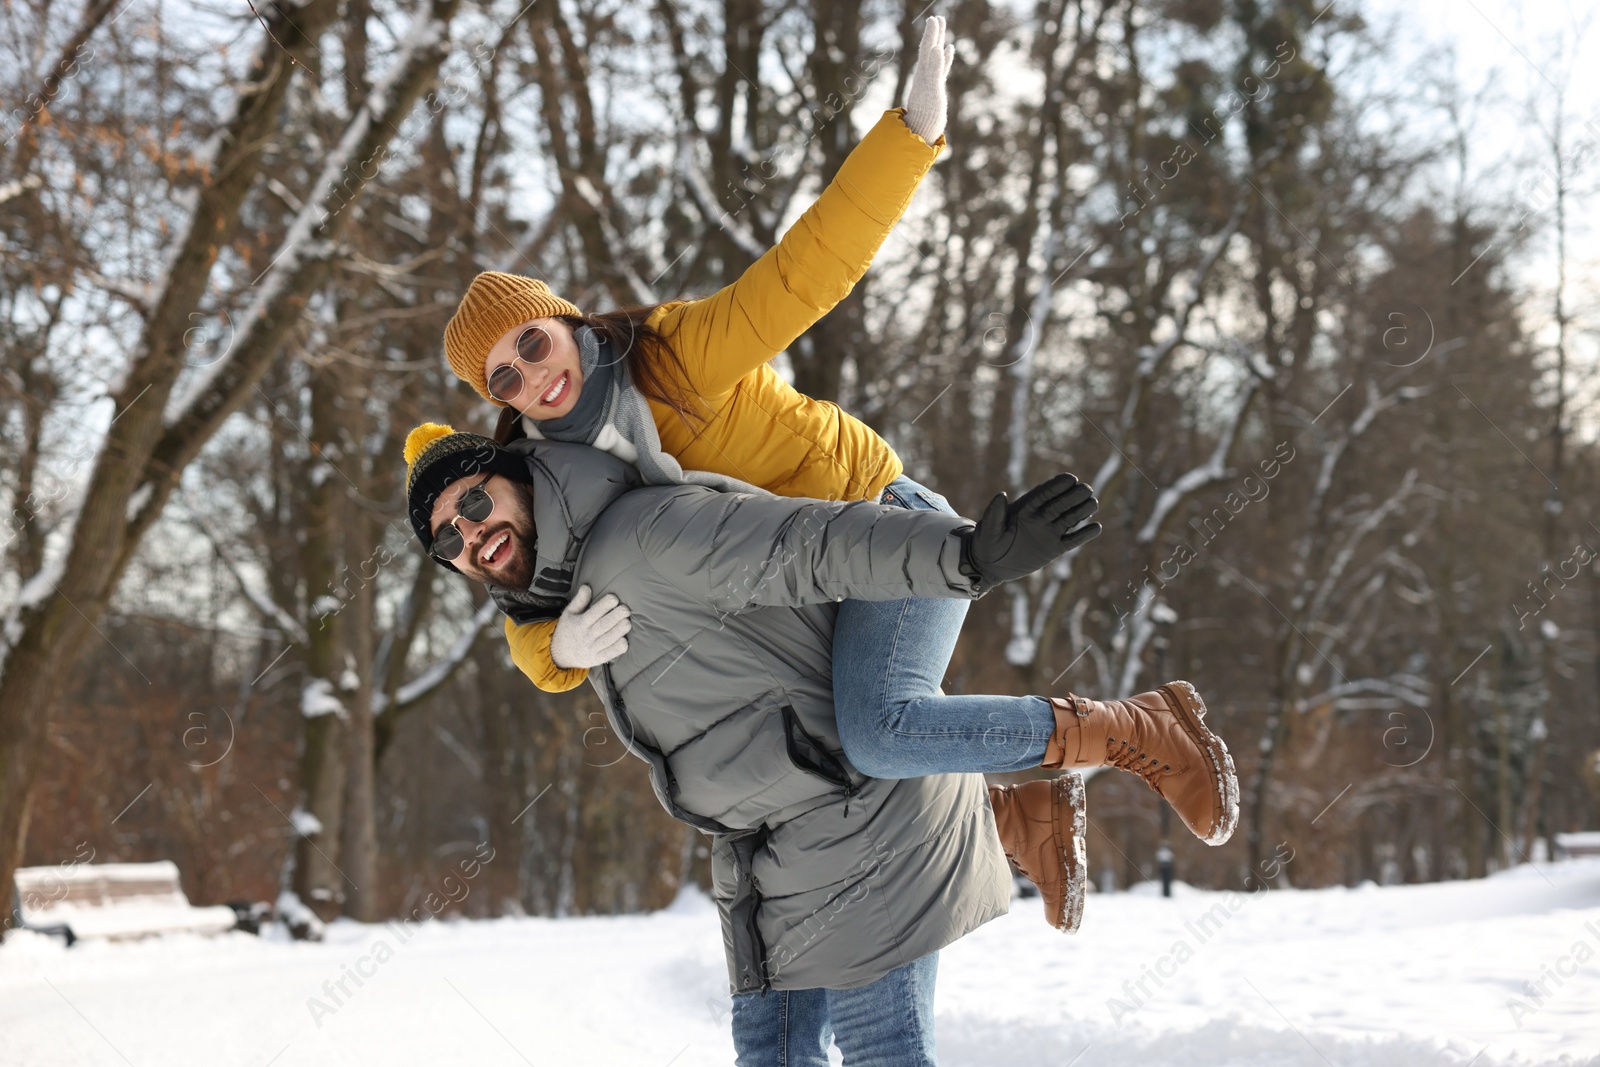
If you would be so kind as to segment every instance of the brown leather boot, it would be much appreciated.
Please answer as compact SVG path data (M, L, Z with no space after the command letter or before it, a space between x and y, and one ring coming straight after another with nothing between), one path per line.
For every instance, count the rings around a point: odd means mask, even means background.
M1082 768L1111 765L1141 776L1152 789L1164 798L1196 836L1210 845L1223 845L1235 830L1239 814L1239 788L1233 761L1224 743L1204 725L1205 705L1190 683L1176 680L1149 692L1121 700L1097 701L1073 695L1050 699L1055 711L1056 729L1049 740L1043 768Z
M1076 933L1082 920L1086 875L1085 831L1086 826L1084 782L1080 774L1070 773L1053 778L1031 781L1017 785L988 786L1000 842L1009 860L1041 891L1047 922L1064 933Z

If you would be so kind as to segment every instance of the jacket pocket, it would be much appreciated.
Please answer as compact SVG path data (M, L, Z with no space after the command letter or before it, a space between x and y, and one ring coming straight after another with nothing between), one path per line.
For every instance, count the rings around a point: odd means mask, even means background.
M790 721L793 712L785 709L782 693L772 693L738 710L671 751L666 758L667 785L680 808L716 822L726 832L754 829L775 819L781 821L840 796L846 790L845 767L833 753Z
M820 742L805 730L792 706L786 705L781 708L787 749L790 759L796 766L838 786L848 789L852 784L847 771L839 759Z

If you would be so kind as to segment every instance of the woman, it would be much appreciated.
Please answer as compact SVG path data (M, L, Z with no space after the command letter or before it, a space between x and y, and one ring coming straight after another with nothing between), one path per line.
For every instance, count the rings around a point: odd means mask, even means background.
M944 79L953 55L940 18L928 18L906 108L888 111L848 157L831 183L781 240L732 284L708 298L588 316L534 279L490 272L475 279L445 331L446 354L455 373L503 411L498 439L529 436L592 444L638 466L647 483L690 482L833 500L872 500L907 508L952 512L944 498L904 476L900 459L876 433L835 406L799 394L766 363L846 296L863 273L944 144ZM1237 783L1225 745L1203 725L1203 705L1186 682L1121 702L944 696L938 690L968 606L961 600L910 599L888 603L842 602L835 627L834 696L844 754L858 770L878 778L902 778L957 771L1009 772L1034 767L1120 766L1143 776L1202 840L1225 842L1237 821ZM543 690L564 691L625 649L626 609L607 596L592 605L586 588L566 602L571 572L553 568L536 576L530 589L509 591L541 622L505 626L514 661ZM1069 849L1074 808L1063 777L1057 789L991 790L1002 848L1041 889L1048 921L1061 930L1075 930L1083 886ZM504 546L488 545L483 563L491 571ZM1094 745L1080 743L1090 719L1096 727Z

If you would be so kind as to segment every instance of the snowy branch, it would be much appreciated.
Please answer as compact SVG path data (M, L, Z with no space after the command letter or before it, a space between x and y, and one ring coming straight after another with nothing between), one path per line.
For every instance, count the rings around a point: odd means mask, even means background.
M1247 202L1242 198L1227 222L1217 236L1212 247L1191 273L1189 289L1171 313L1174 323L1173 332L1161 343L1141 346L1137 368L1137 378L1148 381L1177 347L1185 342L1192 313L1202 299L1206 280L1221 255L1237 232L1244 218Z
M1227 474L1227 458L1232 449L1258 387L1258 380L1252 377L1245 386L1232 418L1221 433L1211 454L1205 462L1183 474L1159 494L1148 519L1135 538L1137 544L1146 546L1153 543L1170 514L1184 499L1208 485L1222 480Z
M169 431L159 451L184 448L189 438L201 435L242 397L241 382L253 382L277 347L277 340L295 320L288 310L320 279L321 273L307 268L331 263L337 238L362 192L389 160L389 144L427 82L433 78L443 57L449 18L453 16L457 0L432 0L419 12L400 43L397 56L356 111L334 150L330 152L301 210L297 212L237 329L237 342L167 406L163 420Z
M714 195L694 163L692 147L687 134L682 132L679 139L679 169L690 192L705 219L715 222L733 241L742 251L756 259L766 253L767 249L748 229L737 223L733 215L719 208Z
M1113 446L1091 483L1099 491L1105 491L1120 472L1125 459L1120 446L1129 439L1147 384L1175 350L1185 342L1192 314L1202 298L1207 278L1236 233L1244 217L1247 201L1241 200L1214 240L1211 248L1190 273L1188 291L1171 313L1174 325L1172 333L1163 342L1140 347L1134 376L1119 416L1115 434L1111 438Z
M107 277L92 270L84 269L83 274L94 285L122 299L132 306L142 317L148 318L154 311L159 295L153 285L147 282L142 283L124 279Z
M578 174L573 177L573 187L577 193L593 211L615 264L624 276L637 302L641 304L653 304L658 302L650 285L637 275L622 253L627 246L611 221L604 199L592 181L586 175Z
M1041 265L1037 275L1035 295L1028 312L1028 327L1010 348L1009 374L1014 380L1014 392L1009 433L1010 451L1006 478L1017 492L1023 490L1028 449L1027 431L1035 357L1051 310L1053 295L1053 280L1051 274L1058 233L1051 228L1045 235L1040 253Z
M1343 576L1361 543L1391 515L1395 513L1417 485L1418 471L1412 467L1406 473L1398 487L1381 505L1369 511L1359 519L1325 571L1311 599L1306 615L1309 620L1316 620L1324 612L1336 586Z
M1142 653L1155 633L1159 605L1156 598L1156 590L1151 582L1145 581L1140 585L1134 610L1130 614L1131 624L1126 631L1119 631L1113 641L1114 650L1122 656L1122 669L1116 685L1116 693L1133 692L1142 664Z
M1068 617L1068 631L1073 647L1086 649L1085 653L1095 665L1098 689L1104 691L1108 689L1111 672L1109 661L1102 650L1096 645L1089 641L1085 633L1084 622L1091 605L1089 597L1079 597Z
M30 174L20 179L0 185L0 205L28 191L39 188L43 183L42 177L37 174Z
M1051 309L1053 293L1053 263L1058 234L1053 228L1046 232L1042 245L1034 296L1027 314L1027 329L1009 347L1010 363L1008 372L1014 381L1009 437L1008 480L1016 491L1023 491L1028 454L1028 423L1035 356ZM1012 611L1012 636L1005 653L1008 663L1025 667L1034 660L1047 608L1029 619L1030 592L1027 583L1015 582L1009 588ZM1053 602L1061 582L1058 577L1047 582L1044 598L1047 604Z
M1398 673L1386 678L1370 678L1343 682L1313 696L1306 697L1298 702L1297 709L1302 711L1330 704L1347 709L1379 707L1391 707L1398 703L1426 709L1430 703L1430 687L1427 680L1407 673ZM1354 698L1375 697L1379 699L1363 702Z
M515 272L521 263L532 261L537 262L539 253L563 220L562 214L556 210L546 215L544 220L537 229L531 229L523 241L509 250L494 264L493 269L502 272Z
M3 672L5 661L11 649L17 646L24 633L25 616L35 612L57 593L66 569L64 557L56 557L23 583L0 625L0 672Z
M398 711L416 703L443 685L467 657L483 630L499 612L492 600L488 600L476 613L454 645L444 657L427 668L415 679L399 688L395 695L393 706L389 704L387 694L380 692L373 694L373 715L380 715L391 710Z
M216 558L220 560L233 578L244 596L261 615L276 626L287 639L303 647L308 643L308 636L303 625L263 592L257 590L244 576L234 561L234 552L207 519L202 509L196 507L184 496L183 501L196 525L211 545Z

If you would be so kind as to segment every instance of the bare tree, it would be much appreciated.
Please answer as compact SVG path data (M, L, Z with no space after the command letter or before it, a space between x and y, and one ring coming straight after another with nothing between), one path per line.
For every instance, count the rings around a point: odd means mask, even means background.
M115 400L116 414L104 436L61 560L30 577L6 621L6 655L0 675L0 883L6 883L20 860L42 727L56 708L65 678L143 536L160 512L183 470L231 412L245 400L299 318L303 303L326 275L332 250L350 214L338 207L370 180L362 164L376 158L439 67L457 0L439 0L421 8L389 71L351 117L345 136L325 162L315 197L299 211L281 243L279 255L241 316L233 348L181 397L172 395L184 365L184 344L221 248L227 243L258 173L262 154L291 83L294 49L307 53L334 16L333 4L312 0L291 9L276 6L217 144L208 179L195 199L188 232L173 254Z

